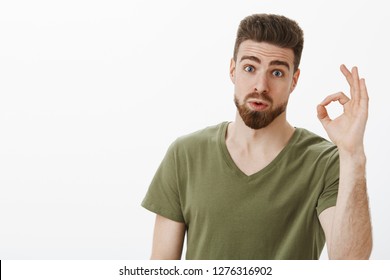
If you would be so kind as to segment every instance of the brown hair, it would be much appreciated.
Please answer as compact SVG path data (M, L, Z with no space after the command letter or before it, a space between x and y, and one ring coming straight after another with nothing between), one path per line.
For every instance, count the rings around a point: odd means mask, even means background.
M288 48L293 50L294 54L294 72L298 69L302 53L304 40L303 31L295 21L281 15L265 14L254 14L243 19L240 23L237 34L234 50L234 60L237 61L237 55L240 44L246 40L252 40L258 42L264 42L272 44L282 48Z

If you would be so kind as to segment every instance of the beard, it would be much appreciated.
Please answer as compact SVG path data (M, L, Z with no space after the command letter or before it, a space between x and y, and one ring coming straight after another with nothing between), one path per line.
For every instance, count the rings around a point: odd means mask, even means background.
M243 104L239 104L239 102L236 96L234 97L234 101L238 111L242 119L246 125L252 129L258 130L267 126L277 117L283 113L286 109L287 105L287 101L273 109L272 110L273 105L273 101L269 96L261 94L254 92L245 97ZM246 104L249 98L260 98L270 103L270 109L263 111L256 111L249 108Z

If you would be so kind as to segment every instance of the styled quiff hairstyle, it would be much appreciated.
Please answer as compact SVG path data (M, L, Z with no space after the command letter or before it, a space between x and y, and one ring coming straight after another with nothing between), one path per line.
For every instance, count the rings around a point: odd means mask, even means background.
M295 21L281 15L265 14L254 14L243 19L240 23L237 33L234 50L234 61L237 61L237 55L240 44L244 41L248 40L252 40L256 42L264 42L272 44L282 48L292 49L294 54L294 72L298 69L303 48L304 40L303 31Z

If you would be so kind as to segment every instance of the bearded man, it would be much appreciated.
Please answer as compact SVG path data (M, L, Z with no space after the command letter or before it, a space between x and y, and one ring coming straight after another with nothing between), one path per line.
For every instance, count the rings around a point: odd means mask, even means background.
M292 126L286 119L286 109L290 95L297 85L300 73L299 65L303 47L303 32L296 22L283 16L256 13L241 20L230 65L230 78L234 85L234 100L237 110L234 122L224 122L179 138L170 146L141 205L156 214L152 254L152 259L181 259L184 238L187 233L187 244L186 259L318 259L326 242L329 258L334 259L368 259L372 249L372 237L365 176L365 157L363 139L368 113L368 96L364 78L359 78L357 66L349 70L343 64L340 68L350 86L350 98L341 92L326 97L317 107L318 117L332 142L325 139L305 129ZM326 108L332 101L338 101L344 108L344 113L334 120L329 118Z

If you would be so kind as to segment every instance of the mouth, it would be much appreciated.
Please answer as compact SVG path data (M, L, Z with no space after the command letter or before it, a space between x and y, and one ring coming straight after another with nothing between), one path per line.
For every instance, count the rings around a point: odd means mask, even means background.
M269 106L268 104L262 101L256 100L250 100L249 102L248 100L249 106L250 108L256 111L262 111L266 110Z

